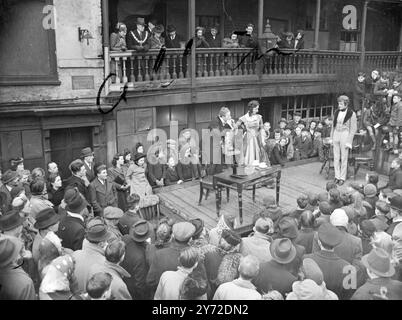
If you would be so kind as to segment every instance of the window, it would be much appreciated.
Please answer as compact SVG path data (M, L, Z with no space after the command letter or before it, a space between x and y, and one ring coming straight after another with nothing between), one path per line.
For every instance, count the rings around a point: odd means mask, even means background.
M334 106L332 105L333 99L333 95L309 95L307 96L303 96L289 97L285 98L282 102L281 115L282 118L291 119L294 113L298 112L302 114L302 119L305 120L318 119L322 119L323 117L332 115Z
M220 17L218 16L197 15L196 15L195 24L197 26L201 26L206 28L207 29L208 29L213 26L218 25L220 25Z
M315 28L316 2L316 0L309 0L307 1L306 2L306 18L305 29L308 30L314 30ZM323 7L323 2L321 2L320 21L320 31L327 31L328 29L328 10L325 5Z
M44 6L53 4L53 0L23 0L9 2L7 9L7 15L3 15L4 23L6 27L0 27L0 84L9 85L29 84L31 85L52 84L59 85L57 70L55 39L55 33L53 29L45 30L43 26L43 22L46 15L42 14Z

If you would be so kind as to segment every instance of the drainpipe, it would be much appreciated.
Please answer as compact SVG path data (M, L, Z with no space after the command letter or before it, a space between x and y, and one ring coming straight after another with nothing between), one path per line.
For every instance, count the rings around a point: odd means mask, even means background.
M102 0L102 15L103 37L103 42L104 64L104 78L105 78L109 75L110 71L109 54L109 45L110 47L109 38L109 7L108 0ZM109 87L110 83L109 83L104 87L105 93L105 95L108 95L109 91Z
M366 26L367 18L367 12L368 2L370 1L365 1L363 7L362 25L361 42L361 46L360 65L360 69L362 70L364 69L365 61L365 52L366 54L365 45Z

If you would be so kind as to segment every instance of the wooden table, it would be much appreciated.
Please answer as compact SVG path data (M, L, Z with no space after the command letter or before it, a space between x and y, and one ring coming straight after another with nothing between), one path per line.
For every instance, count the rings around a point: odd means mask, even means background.
M276 177L276 184L275 182L276 192L276 198L277 206L279 203L280 181L281 175L281 166L274 166L265 170L258 169L253 174L240 178L234 177L230 171L214 175L213 178L213 186L215 190L216 194L216 204L217 216L219 217L220 213L222 194L222 188L229 188L237 190L238 194L239 215L241 225L243 222L243 218L242 214L243 209L242 196L243 189L249 186L253 186L253 191L252 195L254 203L255 201L255 192L257 184L266 182Z

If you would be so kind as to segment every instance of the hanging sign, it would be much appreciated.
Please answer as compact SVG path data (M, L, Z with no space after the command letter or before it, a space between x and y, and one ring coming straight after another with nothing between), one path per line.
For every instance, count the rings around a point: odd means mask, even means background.
M344 6L342 11L343 15L343 18L342 25L345 30L356 30L357 28L357 10L355 6L351 5L348 5Z

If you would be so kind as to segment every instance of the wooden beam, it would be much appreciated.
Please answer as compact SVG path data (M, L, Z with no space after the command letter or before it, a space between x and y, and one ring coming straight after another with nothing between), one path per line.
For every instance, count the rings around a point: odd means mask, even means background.
M109 75L110 71L109 58L109 45L110 47L109 34L110 30L109 29L109 0L102 0L102 13L103 35L103 49L105 65L104 66L104 78L105 78ZM106 96L109 92L109 88L111 81L109 80L107 85L105 85L104 92Z
M366 53L365 46L365 37L366 33L367 13L368 1L367 0L364 2L362 15L361 38L361 47L360 64L360 68L363 69L364 69L365 61L365 51Z
M315 24L314 43L314 49L317 50L319 49L319 39L320 21L321 4L321 0L317 0L316 5L316 9Z
M220 27L219 25L220 30L219 30L221 37L222 41L225 36L225 15L223 11L223 2L226 0L221 0L220 5Z
M191 85L191 105L188 106L187 115L187 126L194 129L196 125L195 112L194 104L196 99L196 92L195 88L196 84L196 56L195 33L195 0L188 0L189 28L189 36L195 40L191 49L191 55L190 57L191 61L190 65Z
M263 33L264 23L264 0L258 0L258 38L261 38Z

